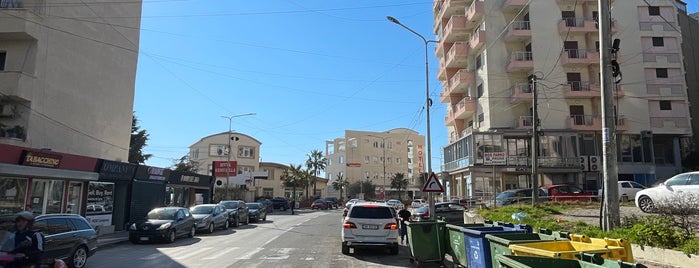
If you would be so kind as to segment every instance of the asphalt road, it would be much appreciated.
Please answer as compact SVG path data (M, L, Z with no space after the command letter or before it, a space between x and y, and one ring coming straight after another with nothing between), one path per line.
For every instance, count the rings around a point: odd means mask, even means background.
M114 267L125 268L148 267L204 267L209 268L230 267L416 267L409 262L409 247L401 246L399 255L390 255L387 251L379 250L371 251L365 250L349 255L341 254L341 209L334 210L309 212L292 215L287 211L268 215L267 221L225 230L218 230L212 234L200 234L192 238L180 238L173 244L158 243L136 245L125 243L99 251L87 261L87 267ZM421 265L419 267L439 267L438 264Z

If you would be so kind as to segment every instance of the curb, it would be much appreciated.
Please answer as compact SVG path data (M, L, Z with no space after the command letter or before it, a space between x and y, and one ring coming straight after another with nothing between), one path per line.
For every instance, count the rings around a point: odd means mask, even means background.
M687 254L677 251L646 246L641 247L632 243L632 251L637 262L652 264L658 266L669 268L696 267L697 260L699 260L699 255Z

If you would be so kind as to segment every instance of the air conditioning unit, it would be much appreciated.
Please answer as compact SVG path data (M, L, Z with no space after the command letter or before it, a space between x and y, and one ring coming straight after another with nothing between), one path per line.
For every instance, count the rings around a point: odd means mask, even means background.
M589 171L589 167L588 156L579 156L580 164L581 171Z
M589 156L589 171L594 172L598 172L602 170L602 165L601 160L599 156Z
M5 117L13 116L15 113L16 106L13 104L0 104L0 116Z
M647 130L645 131L641 131L641 138L652 138L653 133L652 132L652 131Z

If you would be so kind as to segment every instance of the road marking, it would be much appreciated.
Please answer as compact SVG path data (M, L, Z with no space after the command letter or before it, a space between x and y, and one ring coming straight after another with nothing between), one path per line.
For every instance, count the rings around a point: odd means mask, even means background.
M152 254L151 254L147 256L140 258L142 260L153 260L160 257L164 255L163 253L154 253Z
M203 258L204 260L208 260L215 259L219 258L235 250L241 249L238 247L232 247L227 249L226 249L216 254L209 257Z
M253 255L254 255L259 252L263 250L265 248L255 248L255 249L242 256L236 259L251 259Z
M200 253L211 249L211 247L204 247L190 252L186 254L182 255L177 254L177 256L173 258L175 259L185 259Z
M288 259L290 256L290 252L295 249L293 248L280 248L278 249L274 249L274 254L263 256L262 259L269 260L281 260Z

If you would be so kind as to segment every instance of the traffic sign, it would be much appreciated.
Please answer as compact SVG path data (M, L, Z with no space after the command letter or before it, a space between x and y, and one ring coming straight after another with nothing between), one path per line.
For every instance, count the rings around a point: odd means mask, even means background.
M435 173L432 172L429 177L422 189L422 192L444 192L444 189L442 185L437 178Z

